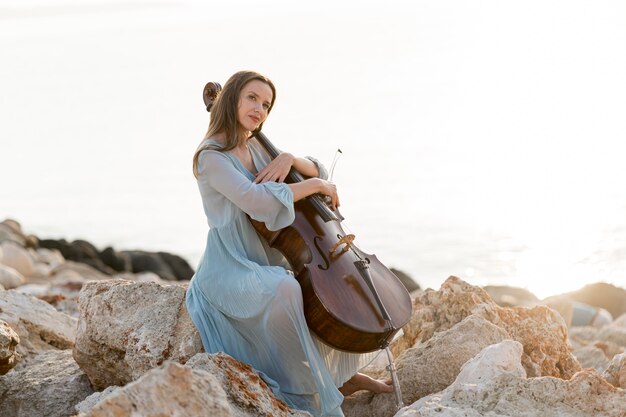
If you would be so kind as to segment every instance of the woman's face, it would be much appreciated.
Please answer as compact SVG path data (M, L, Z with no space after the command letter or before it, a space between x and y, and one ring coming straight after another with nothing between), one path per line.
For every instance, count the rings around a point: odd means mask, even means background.
M273 96L272 90L268 84L259 80L252 80L245 85L241 91L239 99L238 110L238 121L243 130L248 132L253 131L266 119L270 108Z

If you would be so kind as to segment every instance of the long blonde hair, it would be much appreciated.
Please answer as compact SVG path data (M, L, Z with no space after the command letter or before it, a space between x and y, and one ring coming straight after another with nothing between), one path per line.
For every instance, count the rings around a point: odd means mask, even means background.
M198 161L201 151L209 149L225 152L235 148L238 144L239 140L239 121L237 116L240 96L242 90L248 82L258 80L267 84L272 89L272 97L270 105L267 111L269 115L275 101L276 95L275 87L271 80L264 76L254 71L240 71L230 77L215 100L211 108L211 116L208 130L203 139L209 138L219 133L224 133L225 137L225 143L223 147L218 147L211 144L200 145L195 152L193 159L193 172L195 177L198 178ZM263 122L251 133L254 135L261 131Z

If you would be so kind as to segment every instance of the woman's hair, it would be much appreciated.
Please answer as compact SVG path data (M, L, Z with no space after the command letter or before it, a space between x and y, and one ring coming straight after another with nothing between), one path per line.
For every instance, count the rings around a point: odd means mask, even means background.
M267 111L269 115L275 101L276 95L275 87L271 80L264 76L254 71L240 71L230 77L215 100L211 108L211 116L208 130L204 138L205 139L219 133L224 133L225 137L225 147L219 147L209 145L199 146L194 155L193 162L193 168L194 176L198 177L198 161L201 150L209 149L218 150L224 152L233 149L238 145L240 128L238 118L238 109L240 96L241 92L245 85L251 81L256 80L266 83L272 91L272 97L270 105ZM261 131L263 122L251 133L254 135Z

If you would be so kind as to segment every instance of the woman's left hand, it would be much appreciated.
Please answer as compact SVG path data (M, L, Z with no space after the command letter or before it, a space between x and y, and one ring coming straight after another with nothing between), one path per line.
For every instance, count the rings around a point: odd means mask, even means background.
M258 173L254 182L257 183L261 183L270 181L283 182L292 167L295 158L291 153L282 152L274 159L262 170Z

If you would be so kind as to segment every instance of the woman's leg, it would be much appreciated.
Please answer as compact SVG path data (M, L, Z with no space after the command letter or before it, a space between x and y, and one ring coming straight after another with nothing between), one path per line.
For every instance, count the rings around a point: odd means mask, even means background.
M357 373L338 390L345 396L348 396L360 390L367 390L376 393L389 393L394 391L391 378L383 380L376 380L362 373Z

